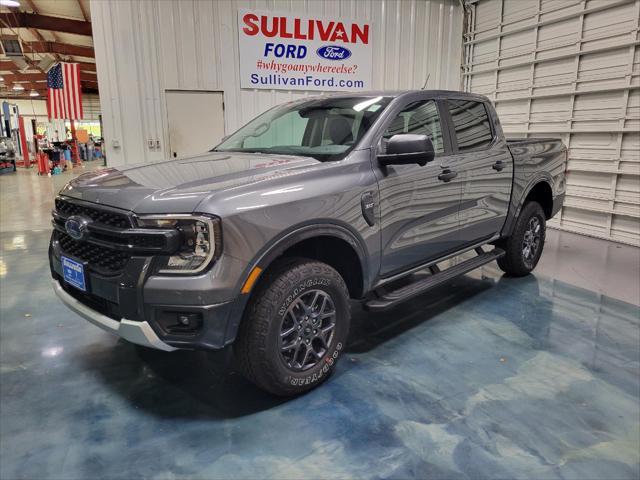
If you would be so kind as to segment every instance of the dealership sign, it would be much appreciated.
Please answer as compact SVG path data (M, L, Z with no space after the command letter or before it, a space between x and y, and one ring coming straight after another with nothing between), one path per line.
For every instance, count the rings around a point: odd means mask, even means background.
M351 22L336 18L324 18L308 17L284 13L265 12L242 9L238 11L238 21L241 87L255 89L354 91L371 89L372 65L371 32L370 24L363 22Z

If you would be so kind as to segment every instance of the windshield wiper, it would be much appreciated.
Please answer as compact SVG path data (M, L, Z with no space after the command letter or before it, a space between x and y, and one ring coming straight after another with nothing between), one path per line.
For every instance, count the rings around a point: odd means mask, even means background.
M225 153L229 152L248 153L259 153L269 155L281 155L301 157L312 158L318 161L323 161L326 159L320 158L324 155L316 156L309 153L305 153L299 152L294 149L285 147L282 147L277 147L281 150L272 150L276 147L247 149L242 148L230 149L214 149L210 151L214 152Z

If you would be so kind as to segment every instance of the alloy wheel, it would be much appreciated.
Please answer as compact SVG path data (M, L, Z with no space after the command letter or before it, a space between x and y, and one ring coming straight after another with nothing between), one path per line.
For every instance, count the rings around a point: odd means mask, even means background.
M311 368L319 363L326 354L333 339L336 322L336 311L335 306L329 294L321 290L311 290L300 295L289 306L282 319L279 341L280 355L287 367L295 371L302 371Z
M539 217L535 216L530 219L524 234L522 253L523 259L528 268L532 268L541 245L542 237L542 226Z

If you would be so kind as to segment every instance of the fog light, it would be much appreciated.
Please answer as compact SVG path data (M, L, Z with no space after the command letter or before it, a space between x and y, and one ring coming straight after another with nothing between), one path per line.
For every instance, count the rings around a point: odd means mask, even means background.
M173 335L193 335L199 332L202 326L203 320L202 313L196 312L180 312L163 310L156 313L156 320L162 329L167 333Z

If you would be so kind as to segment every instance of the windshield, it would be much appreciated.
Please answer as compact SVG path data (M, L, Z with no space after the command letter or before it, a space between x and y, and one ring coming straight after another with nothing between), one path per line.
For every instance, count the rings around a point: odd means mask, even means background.
M355 146L372 125L391 100L391 97L366 97L360 96L317 99L286 104L272 109L259 116L230 136L215 148L214 151L231 151L310 156L322 161L338 160L344 158Z

